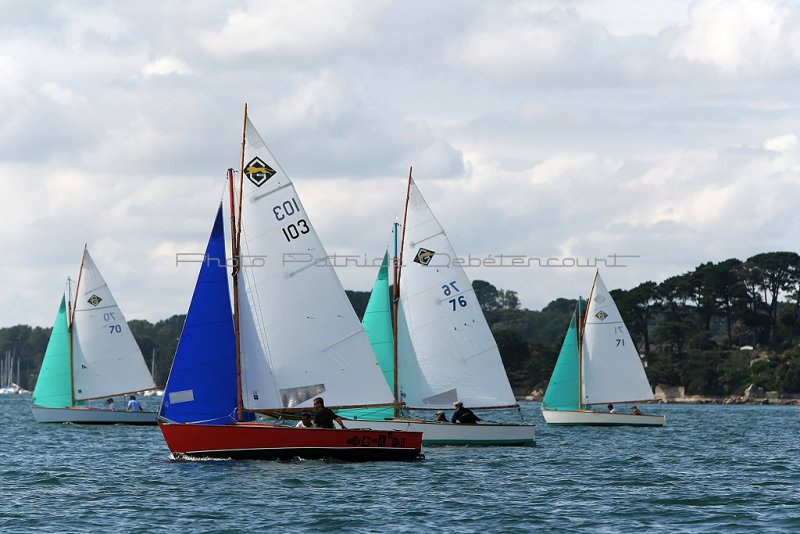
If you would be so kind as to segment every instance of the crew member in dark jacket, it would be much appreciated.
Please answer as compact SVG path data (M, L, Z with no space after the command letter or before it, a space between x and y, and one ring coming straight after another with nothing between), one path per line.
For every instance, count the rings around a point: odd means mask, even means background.
M480 419L468 408L464 408L462 401L457 401L454 403L455 411L451 419L452 423L473 424L477 424Z
M320 396L314 399L313 404L316 411L315 412L313 422L313 426L319 428L328 428L332 429L335 428L333 422L335 421L344 429L345 427L341 418L328 408L324 407L324 401Z

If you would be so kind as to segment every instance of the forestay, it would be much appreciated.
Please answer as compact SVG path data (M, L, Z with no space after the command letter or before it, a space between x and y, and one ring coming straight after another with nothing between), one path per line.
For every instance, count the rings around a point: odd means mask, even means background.
M445 233L412 180L410 184L403 253L398 320L398 366L401 400L412 408L452 408L453 401L458 400L471 407L512 406L516 404L498 349L471 285Z
M653 399L653 395L637 350L623 321L621 315L598 272L590 298L583 337L583 392L585 404L600 404Z
M313 397L323 396L327 406L389 404L393 402L392 395L362 328L292 183L275 160L251 123L246 121L241 216L241 269L239 273L242 391L245 408L250 410L310 407Z
M120 309L87 250L85 249L72 327L73 351L73 375L75 400L84 400L156 388L137 344Z

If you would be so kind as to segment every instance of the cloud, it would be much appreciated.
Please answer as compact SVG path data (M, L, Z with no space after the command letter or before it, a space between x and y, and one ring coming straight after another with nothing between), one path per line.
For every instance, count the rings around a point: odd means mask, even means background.
M796 14L793 18L786 2L767 0L703 0L692 5L690 9L690 23L680 29L670 49L670 57L684 59L691 62L710 64L726 76L753 76L772 73L786 67L797 68L800 55Z
M798 142L797 135L790 133L771 138L764 141L764 149L772 151L781 152L790 151L796 149Z
M224 26L217 32L206 32L203 37L204 46L209 53L221 57L235 57L255 54L271 56L287 56L294 57L325 53L345 49L369 39L374 18L384 9L386 2L377 1L365 2L347 0L332 4L323 0L312 0L301 4L294 2L263 2L253 1L245 2L242 8L229 13Z
M193 74L192 70L184 61L179 58L171 57L162 57L143 66L142 73L143 77L166 76L173 74L182 75L188 75Z
M793 212L800 201L797 129L800 118L797 90L800 8L792 2L761 0L629 3L619 0L486 3L475 0L428 2L202 2L189 11L178 1L100 4L63 3L54 8L6 0L0 25L0 207L2 222L0 268L13 283L0 290L0 324L50 324L67 275L75 277L82 245L87 242L128 318L158 320L186 310L196 276L196 265L174 265L174 252L203 250L216 208L223 197L226 169L238 166L243 102L249 102L250 116L293 181L328 252L381 256L394 218L402 213L408 167L460 255L514 254L532 258L634 256L605 276L610 287L628 287L687 271L702 262L795 248L800 222ZM592 279L588 269L535 267L523 268L470 267L467 274L519 292L523 305L538 309L557 297L585 294ZM374 268L339 268L346 288L367 290L373 285Z

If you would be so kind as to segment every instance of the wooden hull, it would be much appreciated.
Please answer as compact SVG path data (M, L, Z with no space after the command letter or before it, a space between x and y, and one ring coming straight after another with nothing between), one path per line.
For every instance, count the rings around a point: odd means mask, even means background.
M414 460L421 458L422 434L418 432L379 431L364 429L305 429L261 423L240 423L225 425L179 424L158 421L168 447L175 457L250 459L272 459L289 460L294 458L313 459L327 458L351 461L381 461Z
M554 410L542 409L542 414L545 420L549 424L573 425L616 426L666 426L666 417L662 415L637 415L584 410L578 411Z
M535 444L535 426L531 424L482 424L470 425L409 419L393 419L380 421L352 420L345 420L345 424L349 427L361 426L378 430L395 430L417 432L423 432L422 443L427 446L461 445L476 446L522 446Z
M103 424L150 425L156 425L157 413L144 411L139 412L117 411L81 407L59 408L51 408L32 405L32 411L37 422L44 423Z

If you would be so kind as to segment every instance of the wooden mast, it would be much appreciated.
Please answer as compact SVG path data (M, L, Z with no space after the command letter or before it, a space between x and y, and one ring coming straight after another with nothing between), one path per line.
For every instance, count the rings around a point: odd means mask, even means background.
M240 338L238 304L238 261L239 263L236 235L236 229L234 199L233 176L233 169L229 167L227 174L229 185L230 218L231 228L231 248L233 287L233 319L235 338L236 370L237 378L237 420L242 422L242 411L243 405L241 391L240 354Z
M393 261L393 282L394 292L392 301L393 357L393 375L394 396L395 400L394 407L394 416L398 418L399 412L399 404L400 400L398 374L398 324L399 286L403 256L403 250L411 183L412 179L412 167L410 167L408 177L407 190L402 227L402 233L399 250L400 257L398 261L397 248L397 223L395 223L395 253Z
M236 353L237 401L237 421L244 421L244 411L242 393L241 358L240 324L239 317L239 301L238 282L241 262L239 241L241 232L241 213L245 141L247 118L247 103L245 103L242 136L239 176L240 176L238 201L238 216L234 200L233 169L228 168L228 174L231 220L231 232L233 292L233 313Z
M69 347L70 367L71 405L75 406L74 374L73 345L73 329L74 315L77 304L78 295L83 268L84 263L87 251L87 244L84 245L84 252L79 269L79 273L76 285L75 298L75 303L68 302L68 327ZM68 277L68 299L72 298L70 285Z

